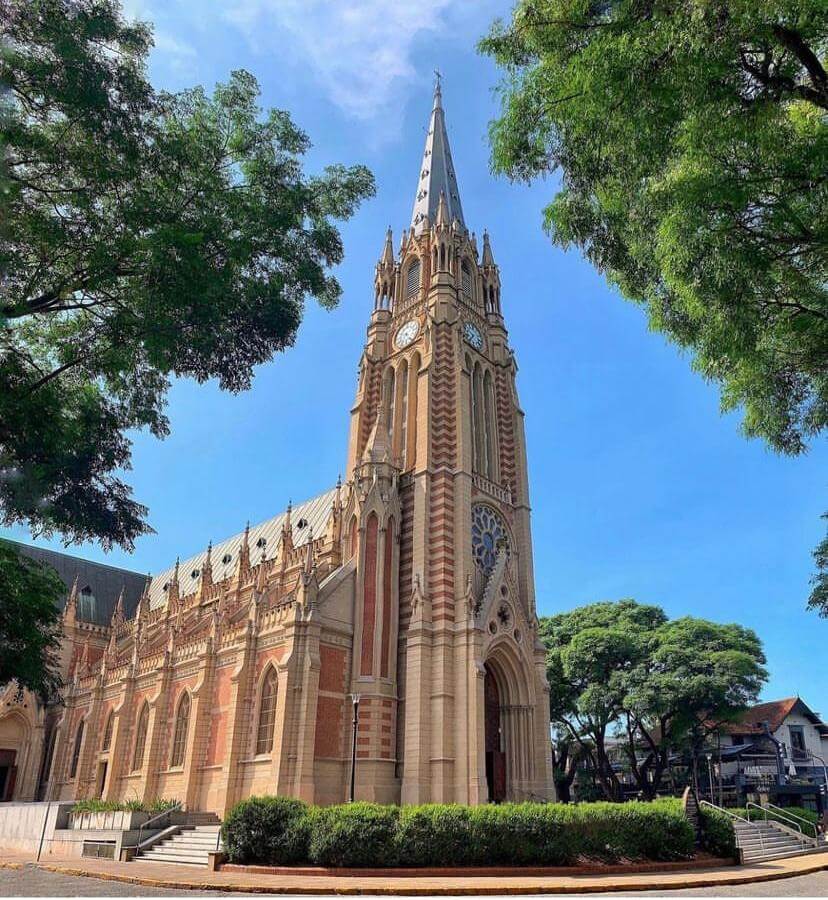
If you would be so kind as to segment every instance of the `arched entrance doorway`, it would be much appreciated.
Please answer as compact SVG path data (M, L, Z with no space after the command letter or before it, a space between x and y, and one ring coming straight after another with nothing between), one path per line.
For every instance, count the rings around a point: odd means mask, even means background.
M506 756L503 746L503 736L501 720L501 699L496 677L488 664L485 667L484 687L485 759L489 802L500 802L506 799Z
M18 771L21 764L21 757L29 732L28 724L24 718L15 712L0 718L0 802L9 801L15 797L15 790L18 778Z

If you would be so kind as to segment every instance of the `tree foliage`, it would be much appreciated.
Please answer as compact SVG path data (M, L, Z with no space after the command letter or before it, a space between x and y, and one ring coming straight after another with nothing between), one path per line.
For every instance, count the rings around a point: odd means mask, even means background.
M813 552L814 561L816 566L816 571L810 581L812 588L808 603L808 607L818 612L823 617L828 618L828 535L817 546ZM823 519L828 519L828 513L823 515Z
M622 741L633 775L643 795L655 796L668 765L670 753L685 747L712 727L735 717L756 699L767 676L762 645L755 633L738 625L724 625L690 617L670 621L661 608L626 600L592 604L540 620L540 636L546 647L551 721L569 737L557 743L578 742L582 756L588 758L607 799L622 799L622 790L614 769L611 750L616 736Z
M561 188L545 212L546 227L560 246L577 245L624 295L646 307L650 325L693 354L695 368L720 385L723 409L744 408L744 431L785 453L799 453L828 422L828 129L828 76L823 66L828 44L828 6L821 0L721 0L681 3L658 0L520 0L509 24L497 23L481 47L505 68L502 114L491 129L494 169L523 180L561 169Z
M117 472L130 466L129 429L147 428L158 437L166 436L165 397L171 378L217 379L221 387L235 392L249 387L254 368L293 343L307 296L330 308L341 290L330 269L343 258L342 241L334 221L347 219L375 185L365 167L330 166L320 175L306 176L301 162L310 142L285 111L259 109L257 81L241 70L209 95L201 87L174 94L154 90L145 77L145 61L153 40L148 25L125 22L117 0L0 0L5 51L0 57L0 78L7 87L2 118L5 186L0 207L0 514L4 525L22 521L47 533L57 529L69 540L97 539L129 546L147 528L145 512Z
M60 678L57 666L57 652L59 647L60 617L58 602L67 589L53 568L19 554L13 544L0 540L0 687L15 680L20 689L26 688L48 701L54 699L60 686Z

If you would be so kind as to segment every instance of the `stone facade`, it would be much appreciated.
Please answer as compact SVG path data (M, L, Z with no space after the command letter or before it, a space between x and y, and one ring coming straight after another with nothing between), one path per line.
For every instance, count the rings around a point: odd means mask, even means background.
M523 415L515 388L516 367L501 312L499 274L485 233L481 252L463 220L437 87L411 228L395 254L390 231L375 273L375 291L351 420L346 482L151 579L132 617L116 606L110 624L89 635L68 668L70 677L49 770L49 793L53 798L178 798L190 809L223 813L250 794L285 794L325 805L349 798L352 750L355 745L355 797L389 803L456 802L470 804L506 799L553 797L544 652L537 636ZM75 614L76 595L67 602L66 622ZM351 725L355 697L359 704L356 736Z

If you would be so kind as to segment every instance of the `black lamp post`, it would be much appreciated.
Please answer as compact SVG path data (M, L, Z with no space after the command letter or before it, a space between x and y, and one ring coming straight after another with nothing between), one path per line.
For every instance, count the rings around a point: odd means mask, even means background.
M360 698L358 694L353 694L353 698L352 739L351 770L349 798L349 802L354 802L355 796L355 776L356 762L357 738L359 715L359 706Z

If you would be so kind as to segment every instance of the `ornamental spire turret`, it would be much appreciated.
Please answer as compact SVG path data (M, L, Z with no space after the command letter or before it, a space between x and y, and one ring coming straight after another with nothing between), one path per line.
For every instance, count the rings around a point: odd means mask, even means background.
M117 601L110 623L113 635L118 628L125 622L124 601L124 586L122 586Z
M78 587L78 575L76 575L69 593L63 612L63 620L65 624L73 624L77 619Z
M451 155L442 104L440 77L438 72L435 82L434 99L412 215L412 233L418 233L436 219L441 193L445 196L445 215L447 224L457 220L464 230L465 225L456 177Z
M495 263L494 261L490 243L488 231L484 231L483 238L483 251L481 263L483 267L494 267Z

